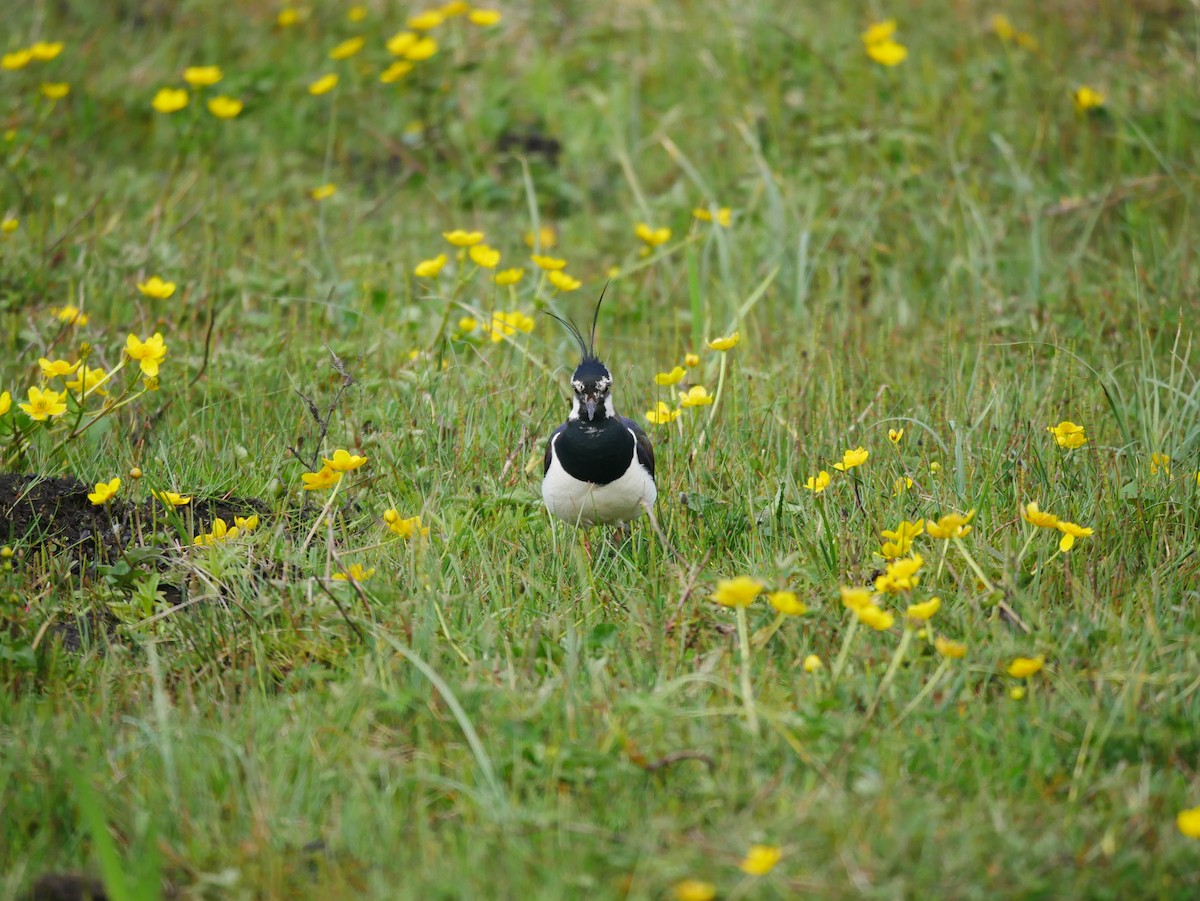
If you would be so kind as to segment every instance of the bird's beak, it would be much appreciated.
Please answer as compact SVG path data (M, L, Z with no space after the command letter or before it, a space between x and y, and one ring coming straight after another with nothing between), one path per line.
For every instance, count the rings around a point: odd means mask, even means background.
M597 402L593 399L588 399L583 403L586 410L588 420L592 422L597 406Z

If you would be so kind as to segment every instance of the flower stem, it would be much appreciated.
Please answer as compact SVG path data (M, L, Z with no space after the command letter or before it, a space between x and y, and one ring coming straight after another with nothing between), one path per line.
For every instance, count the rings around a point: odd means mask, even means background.
M878 687L876 696L866 714L864 722L869 721L872 717L881 701L885 692L892 682L910 644L914 633L912 629L906 627L903 632L902 637L894 653L887 669Z
M978 578L983 584L989 593L994 591L995 589L968 551L960 538L954 538L955 545L969 566Z
M844 668L849 651L858 628L858 618L852 616L850 626L845 635L842 645L836 658L831 676L831 688L836 685Z
M891 724L889 728L894 728L902 722L932 691L948 669L950 665L950 659L943 658L940 664L918 694L914 697L895 720Z
M745 607L739 606L736 610L736 614L740 659L740 677L742 697L751 731L757 734L759 730L757 714L752 690L751 669L751 651L748 637L747 620Z

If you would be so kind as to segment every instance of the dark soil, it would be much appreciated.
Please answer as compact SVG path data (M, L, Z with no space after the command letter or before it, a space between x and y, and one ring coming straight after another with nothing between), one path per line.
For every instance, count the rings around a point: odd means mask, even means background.
M189 504L168 512L159 501L130 502L117 497L104 506L93 505L86 496L93 488L74 478L47 478L31 475L0 474L0 544L20 546L27 551L45 547L65 550L94 562L111 562L129 548L163 543L163 534L178 539L177 523L182 523L187 541L198 532L210 530L213 519L222 518L232 527L235 517L266 513L268 507L262 500L251 498L194 498Z

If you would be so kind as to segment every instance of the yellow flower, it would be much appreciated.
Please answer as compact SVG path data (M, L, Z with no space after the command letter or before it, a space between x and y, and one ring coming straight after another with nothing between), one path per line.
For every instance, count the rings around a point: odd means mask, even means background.
M16 231L19 226L19 220L11 216L5 216L0 222L0 235L7 236Z
M428 527L422 527L420 515L408 518L401 518L395 509L389 509L383 513L383 518L389 530L404 539L408 539L416 537L427 537L430 531Z
M28 48L28 52L32 60L41 61L49 61L54 59L61 53L64 48L63 42L49 42L37 41Z
M943 657L949 659L960 659L966 656L967 648L967 644L941 636L936 636L934 643L936 651Z
M929 469L930 473L935 475L940 472L941 468L941 464L936 461L932 461L929 465Z
M918 572L924 562L923 557L919 554L915 554L910 557L898 559L888 563L884 574L877 577L874 584L876 591L895 594L900 592L913 590L917 587L920 577Z
M946 540L965 537L973 530L968 524L976 513L975 509L971 509L967 514L947 514L934 521L927 522L926 533L930 538Z
M864 45L870 45L889 40L895 35L898 26L894 17L874 23L861 34L861 39Z
M714 350L723 352L733 348L740 342L740 331L735 331L730 335L706 341L708 347Z
M347 12L347 20L353 23L358 23L363 21L367 18L368 11L364 5L353 5Z
M729 227L731 224L731 209L727 207L722 207L718 209L715 217L711 211L707 208L697 207L692 210L692 214L695 219L705 222L714 222L723 227Z
M77 375L75 379L65 382L65 386L70 390L86 394L97 393L101 395L107 395L107 391L99 386L105 383L109 377L108 373L102 368L89 368L85 366Z
M904 45L892 40L888 40L866 45L866 53L874 61L882 65L890 67L897 66L907 58L908 50Z
M237 525L229 527L223 518L218 517L213 520L211 533L196 535L193 543L198 546L211 546L223 541L235 539L241 531Z
M152 495L161 502L169 506L174 507L183 506L189 504L192 499L192 496L184 496L167 490L161 491L151 491Z
M655 410L647 411L645 415L648 421L654 424L667 424L676 420L681 414L681 409L671 409L665 402L659 401Z
M676 365L671 371L657 373L654 378L655 383L661 386L669 386L677 384L683 379L686 374L685 368Z
M344 60L352 57L361 51L365 43L364 37L356 36L343 41L332 48L329 54L329 58L333 60Z
M851 610L857 610L861 608L873 605L872 594L870 590L865 588L848 588L842 585L839 589L842 603L845 607Z
M115 477L108 482L99 482L95 484L94 491L87 494L89 501L94 505L103 505L113 498L117 493L121 484L121 478Z
M1056 426L1047 427L1047 431L1053 434L1059 447L1070 449L1078 448L1087 443L1084 427L1070 421L1064 420Z
M387 84L391 84L396 82L411 72L414 67L412 62L405 60L397 60L392 63L382 71L379 77L380 82Z
M1059 520L1056 525L1059 530L1064 533L1062 538L1059 543L1060 551L1064 553L1069 552L1074 545L1077 539L1092 535L1094 530L1089 527L1082 527L1074 523L1063 520Z
M437 53L438 49L437 41L431 37L424 37L412 44L404 53L405 58L411 61L423 61L429 59Z
M58 360L52 361L44 357L39 359L39 365L43 375L46 379L73 374L81 365L81 361L70 363L64 360Z
M331 197L336 193L337 187L332 183L326 183L311 189L310 194L311 198L317 201L321 201Z
M127 338L126 353L131 359L139 362L140 369L143 374L152 378L158 375L159 369L167 354L167 349L161 334L156 332L152 337L143 342L131 333Z
M848 471L865 463L869 456L869 452L860 446L854 449L846 450L841 461L833 464L835 469L844 472Z
M472 9L467 14L468 20L474 25L482 27L488 27L496 25L500 22L502 17L499 11L487 9Z
M782 857L782 851L776 846L759 845L757 844L750 847L745 857L738 867L746 874L754 876L760 876L768 874L778 864Z
M168 114L176 112L186 107L189 101L189 96L187 90L182 88L171 88L165 87L158 90L152 101L153 108L159 113Z
M1011 42L1015 41L1017 32L1006 15L998 13L991 15L990 24L990 28L995 35L1002 40L1007 42Z
M337 484L343 476L343 472L335 470L325 464L318 472L306 472L301 474L304 490L312 491L328 489Z
M53 317L65 324L82 326L87 324L89 318L86 314L82 313L78 307L69 304L59 308L52 308L50 312Z
M517 267L504 270L497 273L494 277L494 282L498 285L503 286L507 286L515 284L521 280L525 273L525 269Z
M222 80L223 74L220 66L198 66L185 68L183 72L183 78L191 87L196 88L211 86Z
M252 515L244 518L239 516L235 516L235 524L237 528L244 532L248 533L256 529L259 523L259 518L257 514Z
M333 574L332 579L336 581L348 581L363 582L369 579L377 570L373 567L365 570L360 564L354 563L345 571Z
M279 28L287 28L293 26L298 23L300 19L300 15L299 11L293 8L284 8L277 14L276 21Z
M347 472L360 467L367 463L368 458L364 456L354 455L343 449L336 449L332 458L322 458L327 467L339 472Z
M406 24L411 29L415 31L428 31L438 27L443 23L444 19L443 13L438 10L428 10L409 18Z
M653 228L645 223L637 223L635 227L635 235L649 247L651 248L659 246L670 240L672 233L670 229L665 227Z
M853 609L856 618L865 625L877 631L885 631L891 628L895 622L895 618L893 614L872 604Z
M889 429L888 436L889 441L894 444L898 444L903 439L905 432L904 427L899 429Z
M436 278L447 263L447 258L445 254L440 254L436 257L419 262L414 269L414 273L417 277L424 278Z
M460 331L466 333L474 331L478 325L477 320L469 316L461 317L457 324Z
M61 415L66 412L67 407L65 402L66 392L56 392L52 390L35 387L29 387L28 392L28 403L22 403L17 406L36 421L45 421L50 417Z
M893 491L892 496L896 497L913 486L913 482L912 477L896 478L893 483Z
M1027 522L1036 527L1050 529L1056 528L1058 524L1058 520L1056 516L1047 512L1041 511L1036 501L1031 501L1022 508L1022 518Z
M20 49L0 56L0 68L8 70L17 70L26 67L32 59L32 53L27 49Z
M684 360L684 365L689 368L693 368L699 365L700 361L699 355L694 353L686 353Z
M537 246L544 250L552 248L557 245L558 237L554 228L548 225L540 226L536 235L531 231L526 232L523 239L526 246L533 248ZM560 267L542 267L545 268L562 268ZM562 261L564 267L566 261Z
M712 884L704 881L692 879L687 879L676 884L673 890L674 901L713 901L716 897L716 887Z
M1039 672L1044 666L1044 655L1039 655L1033 658L1017 657L1008 665L1007 670L1008 675L1015 678L1027 678Z
M419 37L415 32L405 30L397 33L388 39L385 46L389 53L395 56L404 56L412 46L418 41Z
M1200 807L1189 809L1181 811L1177 814L1176 823L1178 829L1185 837L1196 839L1200 839Z
M803 668L806 673L812 674L817 672L822 668L823 664L819 656L811 654L806 656L803 662Z
M551 284L560 291L565 292L573 291L577 289L581 286L582 282L562 271L554 270L548 272L546 277Z
M178 285L174 282L165 281L156 275L143 282L137 283L137 288L142 295L160 300L170 298L175 292Z
M924 602L909 605L905 612L906 619L923 622L928 620L939 611L941 603L940 597L934 596Z
M563 270L567 264L567 260L550 256L534 254L531 257L531 261L542 270L548 271Z
M768 594L767 599L771 606L780 613L789 616L797 616L804 615L808 610L807 606L792 591L776 591Z
M1156 453L1151 454L1150 463L1150 469L1151 475L1157 475L1160 470L1168 477L1170 474L1170 464L1171 458L1166 453Z
M46 98L52 100L62 99L68 95L70 90L70 85L65 82L47 82L40 85L40 93Z
M210 113L214 116L221 119L229 119L237 117L244 108L244 101L221 95L208 100L206 105Z
M1075 108L1078 113L1083 114L1091 110L1104 106L1106 99L1104 94L1088 86L1084 85L1077 88L1072 95Z
M469 255L473 262L480 267L488 269L494 269L500 261L501 253L485 244L477 244L469 248Z
M1040 45L1036 37L1027 32L1021 31L1016 34L1016 41L1018 45L1027 50L1032 52L1036 52L1040 49Z
M0 416L5 415L11 408L11 395L9 391L0 392Z
M689 389L686 393L680 392L679 395L681 408L687 408L710 405L714 403L714 396L708 394L705 388L700 385L695 385Z
M905 520L900 522L894 530L884 530L880 533L885 540L879 553L886 561L898 558L906 554L910 549L914 539L924 532L925 521L919 518L915 523Z
M308 89L309 93L314 96L319 96L327 93L331 91L338 85L339 77L337 73L329 73L322 76L309 84Z
M470 11L470 4L465 0L453 0L443 5L439 10L445 19L462 16Z
M762 591L764 584L748 576L740 576L732 580L722 579L718 580L717 590L711 595L711 600L722 605L732 607L748 607Z
M809 477L804 486L808 490L816 494L823 492L831 483L831 476L828 471L822 470L815 476Z
M451 244L458 247L470 247L478 244L484 240L484 233L481 231L466 231L457 229L455 230L443 233L443 237Z

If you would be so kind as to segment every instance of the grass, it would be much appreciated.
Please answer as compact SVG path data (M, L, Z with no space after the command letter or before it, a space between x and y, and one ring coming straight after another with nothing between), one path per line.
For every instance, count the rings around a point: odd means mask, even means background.
M123 480L121 497L145 501L151 488L266 504L255 533L197 549L186 514L145 525L167 541L104 575L71 549L10 534L0 635L0 898L18 898L46 872L94 873L113 899L158 897L168 885L187 897L669 897L685 878L711 882L721 897L1184 897L1197 892L1197 843L1176 828L1176 814L1200 803L1197 565L1200 389L1195 366L1196 10L1173 3L1019 4L1008 15L1041 49L999 40L983 7L889 6L910 57L894 69L871 63L858 37L871 12L850 6L542 3L506 6L498 26L441 25L438 53L392 87L376 81L408 10L372 2L360 24L331 2L283 30L271 4L15 5L0 15L13 44L62 39L61 56L1 74L5 129L0 213L20 223L0 244L0 387L15 397L0 431L8 471ZM652 431L660 468L656 522L582 541L546 516L538 494L543 440L564 416L571 343L547 316L500 342L456 333L461 316L552 309L584 320L609 277L597 344L617 376L617 405L633 416L675 396L652 380L694 351L702 360L687 376L720 398ZM17 409L43 355L115 367L128 335L158 331L169 345L159 385L60 447L61 425L39 432ZM975 510L962 541L915 540L925 562L916 592L882 600L897 622L884 632L856 625L837 589L872 584L883 528ZM188 64L220 64L225 79L204 91L246 101L237 119L216 120L196 97L178 114L156 114L150 99ZM810 612L780 623L761 597L739 617L710 600L719 579L741 575L796 592ZM526 278L500 289L440 237L452 228L478 228ZM301 456L343 447L370 457L330 494L300 491ZM580 290L558 294L528 261L523 234L551 223ZM1027 501L1096 530L1066 554L1019 515ZM804 482L858 445L871 456L815 496ZM782 862L761 877L737 869L751 844L779 846ZM902 621L906 603L938 595L943 604L921 635ZM386 508L429 526L429 537L403 541L383 527ZM1064 451L1046 430L1065 418L1085 425L1087 445ZM70 649L56 625L122 616ZM180 285L169 301L142 297L134 285L155 273ZM672 228L670 241L641 256L636 222ZM1070 94L1085 83L1107 95L1104 107L1078 114ZM368 38L360 56L330 62L328 49L355 33ZM1012 659L1042 655L1045 669L1024 681L1006 675ZM693 221L692 207L732 207L730 228ZM415 264L446 252L451 263L437 280L413 277ZM357 588L329 579L352 562L377 570ZM69 81L72 93L53 105L36 94L41 81ZM324 442L297 391L332 413ZM49 312L71 301L89 324L63 327ZM305 87L325 72L341 73L337 89L316 98ZM934 636L966 642L965 659L942 660ZM704 341L736 329L742 341L722 355ZM341 394L329 351L344 360L355 382Z

